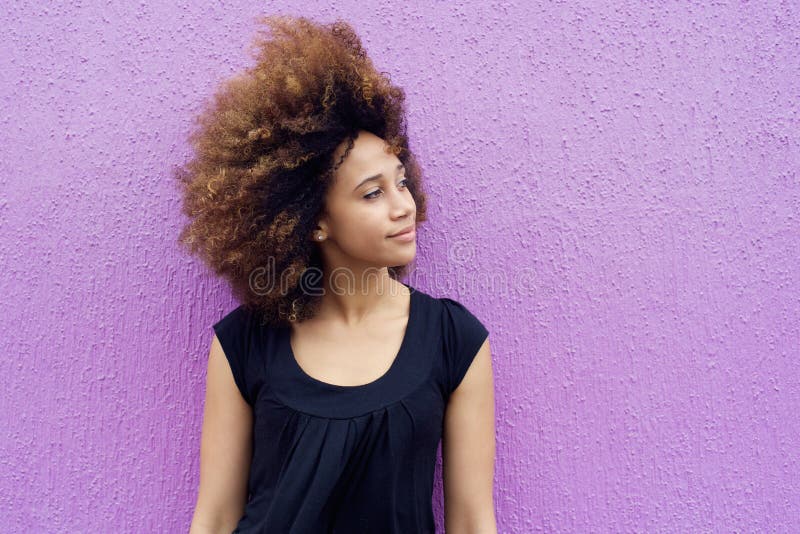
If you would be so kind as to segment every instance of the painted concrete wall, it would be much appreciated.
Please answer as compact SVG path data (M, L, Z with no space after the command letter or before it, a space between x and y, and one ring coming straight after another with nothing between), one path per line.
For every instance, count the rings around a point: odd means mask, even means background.
M236 305L226 287L174 245L182 220L169 169L190 155L185 139L192 115L220 81L246 65L254 15L270 12L304 14L326 21L342 16L356 27L375 62L407 90L411 139L427 174L431 219L419 234L418 262L410 281L433 294L458 298L491 328L497 397L496 501L499 532L790 532L800 523L800 397L799 124L800 10L795 2L674 3L462 2L367 3L290 2L178 3L12 2L0 8L0 293L3 297L0 373L0 530L7 532L180 532L188 530L197 490L205 365L212 323ZM441 471L437 471L435 508L441 525Z

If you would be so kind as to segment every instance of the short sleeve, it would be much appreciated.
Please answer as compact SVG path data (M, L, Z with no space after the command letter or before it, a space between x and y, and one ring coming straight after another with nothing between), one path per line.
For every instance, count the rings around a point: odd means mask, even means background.
M248 361L248 350L250 339L250 315L244 307L240 305L213 325L213 329L218 339L228 361L236 384L241 394L248 404L253 405L247 377Z
M445 381L448 395L458 387L466 374L479 349L488 336L489 332L479 319L462 304L455 300L444 297L440 299L444 305L443 322L442 326L443 330L445 366Z

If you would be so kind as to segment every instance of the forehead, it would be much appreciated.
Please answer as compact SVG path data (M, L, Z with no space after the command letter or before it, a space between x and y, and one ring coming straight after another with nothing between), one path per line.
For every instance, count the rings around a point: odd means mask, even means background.
M352 183L354 185L363 178L381 172L386 172L395 166L398 161L398 157L390 151L389 146L383 139L369 132L361 131L355 140L352 148L345 159L336 171L337 179L347 185ZM343 150L341 146L336 156L338 158Z

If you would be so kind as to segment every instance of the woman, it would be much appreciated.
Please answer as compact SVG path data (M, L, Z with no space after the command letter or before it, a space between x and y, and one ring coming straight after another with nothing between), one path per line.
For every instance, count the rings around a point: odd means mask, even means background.
M408 147L404 119L404 93L373 67L352 27L341 21L322 26L304 18L264 17L271 33L258 41L256 65L227 83L200 117L198 129L191 136L197 156L178 172L189 222L179 240L228 280L241 305L214 324L208 366L200 458L200 486L190 532L342 533L433 533L432 490L437 447L442 442L445 524L448 533L496 533L492 486L495 447L493 382L488 331L472 313L454 299L433 297L399 280L416 256L416 224L427 219L419 167Z

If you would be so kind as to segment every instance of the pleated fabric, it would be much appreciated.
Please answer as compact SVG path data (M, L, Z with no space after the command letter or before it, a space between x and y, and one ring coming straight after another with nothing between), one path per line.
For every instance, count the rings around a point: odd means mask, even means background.
M435 534L432 497L436 453L442 434L445 410L450 394L457 388L489 331L466 307L454 299L433 297L406 284L411 291L410 315L401 347L389 370L375 381L359 386L341 386L320 381L303 372L291 351L290 329L261 326L257 313L241 305L213 325L242 396L254 410L253 455L248 482L249 497L246 509L233 533L350 534L369 533L392 534Z

